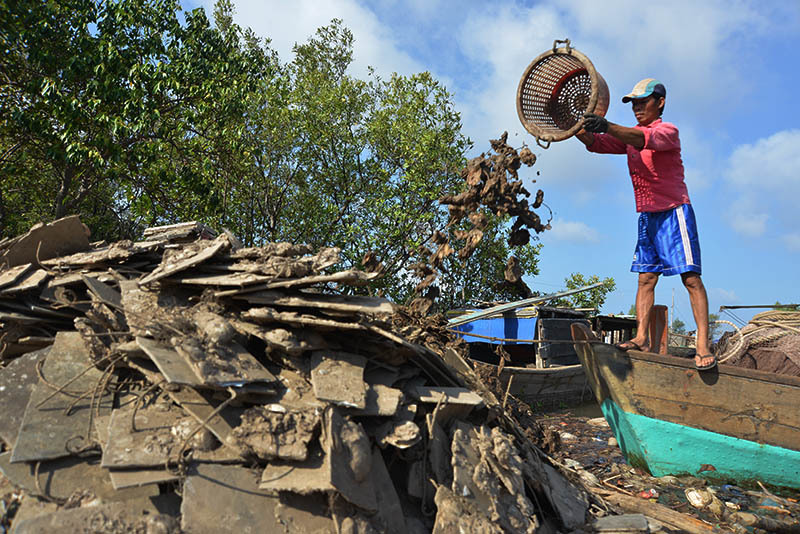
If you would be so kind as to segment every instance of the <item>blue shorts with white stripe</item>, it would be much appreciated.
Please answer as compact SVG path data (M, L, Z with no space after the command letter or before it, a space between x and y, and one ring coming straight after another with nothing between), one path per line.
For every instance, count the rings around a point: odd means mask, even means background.
M689 272L701 273L701 260L698 233L694 212L690 204L684 204L672 209L660 212L641 212L638 223L639 235L631 270L633 272L650 272L663 274L667 276Z

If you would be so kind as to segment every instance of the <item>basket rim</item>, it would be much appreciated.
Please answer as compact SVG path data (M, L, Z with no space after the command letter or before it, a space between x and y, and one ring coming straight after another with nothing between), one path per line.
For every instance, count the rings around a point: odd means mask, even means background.
M544 52L531 61L524 71L518 85L516 104L519 119L524 128L539 141L552 142L564 140L576 134L582 127L582 122L578 122L571 128L560 134L555 134L551 132L545 132L535 123L526 119L523 113L520 97L524 83L534 68L547 57L558 55L564 55L573 56L583 64L591 78L592 92L587 109L594 110L597 104L600 86L599 75L594 66L587 56L570 46L559 48L551 49Z

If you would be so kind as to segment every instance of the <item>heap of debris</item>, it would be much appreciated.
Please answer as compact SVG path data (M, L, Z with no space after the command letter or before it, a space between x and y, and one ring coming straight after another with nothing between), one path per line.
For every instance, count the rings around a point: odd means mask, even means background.
M361 532L536 532L540 527L568 531L586 523L589 495L558 470L479 380L461 356L462 346L434 320L423 322L386 300L352 294L378 274L351 270L331 272L339 260L338 250L283 243L244 249L231 237L194 223L147 229L143 242L88 243L88 233L76 216L33 228L27 235L0 243L0 337L3 343L0 396L5 415L0 421L0 472L21 491L3 500L3 522L12 519L16 534L63 532Z

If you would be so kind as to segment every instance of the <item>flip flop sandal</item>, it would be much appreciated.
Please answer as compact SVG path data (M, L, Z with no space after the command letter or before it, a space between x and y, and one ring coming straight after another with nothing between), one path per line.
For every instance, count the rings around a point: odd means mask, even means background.
M622 342L613 345L619 350L625 352L629 350L634 350L643 351L642 346L635 342L630 340Z
M714 357L713 358L712 362L704 366L702 366L695 364L696 369L700 371L703 371L712 369L717 366L717 358L714 356L709 354L707 355L700 356L701 360L702 359L710 357Z

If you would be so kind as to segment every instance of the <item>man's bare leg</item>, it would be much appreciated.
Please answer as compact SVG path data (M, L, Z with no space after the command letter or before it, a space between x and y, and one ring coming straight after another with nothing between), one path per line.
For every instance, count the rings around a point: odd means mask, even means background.
M695 361L697 366L707 366L713 362L714 357L710 355L709 336L708 302L707 293L700 275L692 272L681 273L682 280L689 293L691 307L697 328L696 343L696 352Z
M649 350L649 342L648 333L651 313L654 304L655 290L659 275L658 273L639 273L637 294L635 303L637 319L637 333L630 341L645 350Z

